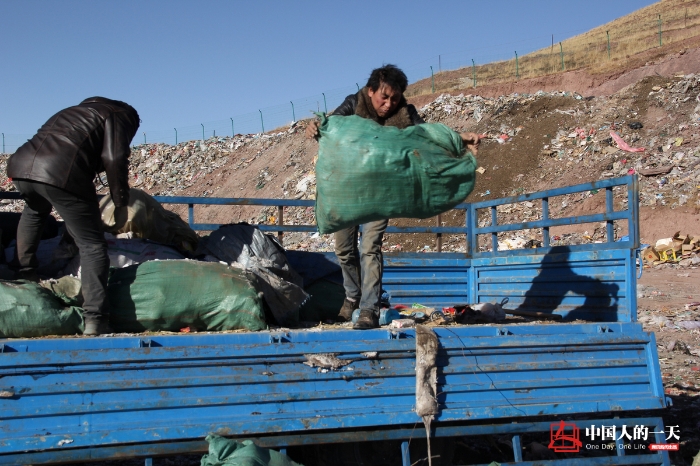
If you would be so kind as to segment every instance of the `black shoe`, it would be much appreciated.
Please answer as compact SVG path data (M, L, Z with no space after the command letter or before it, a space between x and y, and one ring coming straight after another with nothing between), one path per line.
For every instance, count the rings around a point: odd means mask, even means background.
M84 328L83 335L88 335L93 336L105 334L109 334L114 333L106 318L99 319L86 319Z
M370 309L362 309L359 316L357 320L353 326L353 329L358 329L362 330L367 329L379 328L379 321L378 316L376 312Z
M336 321L341 322L348 322L352 320L352 315L354 310L358 309L359 305L359 300L351 301L346 298L344 301L342 306L337 317L336 316Z

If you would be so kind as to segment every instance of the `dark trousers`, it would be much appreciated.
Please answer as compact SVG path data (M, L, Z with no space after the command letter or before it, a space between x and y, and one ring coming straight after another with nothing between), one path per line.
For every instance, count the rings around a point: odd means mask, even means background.
M33 272L39 264L36 254L43 229L53 206L64 221L66 227L79 249L80 258L84 316L88 318L108 317L109 313L107 298L107 283L109 268L107 245L102 228L101 215L96 194L89 199L85 199L57 187L27 180L12 181L26 203L17 230L17 258L22 272Z
M360 300L359 305L361 309L369 309L378 312L382 291L383 255L381 250L384 233L388 225L388 220L381 220L364 224L359 249L358 242L359 225L341 230L335 233L335 252L342 270L345 291L347 297L356 300Z

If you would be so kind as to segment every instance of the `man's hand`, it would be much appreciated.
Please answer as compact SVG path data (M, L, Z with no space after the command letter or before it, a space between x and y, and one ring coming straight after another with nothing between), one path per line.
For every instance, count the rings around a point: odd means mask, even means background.
M311 120L307 125L305 131L305 136L309 139L317 139L319 135L319 131L320 123L318 120Z
M480 142L480 140L486 136L485 134L479 134L468 132L464 132L459 134L467 148L473 155L477 155L478 149Z

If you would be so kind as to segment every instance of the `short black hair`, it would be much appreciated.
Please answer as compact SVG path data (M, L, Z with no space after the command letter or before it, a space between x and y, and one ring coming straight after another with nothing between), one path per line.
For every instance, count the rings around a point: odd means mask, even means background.
M382 83L386 84L396 91L405 92L408 84L408 80L404 72L396 66L392 64L386 64L380 68L374 69L371 73L366 85L369 88L374 92L377 91Z

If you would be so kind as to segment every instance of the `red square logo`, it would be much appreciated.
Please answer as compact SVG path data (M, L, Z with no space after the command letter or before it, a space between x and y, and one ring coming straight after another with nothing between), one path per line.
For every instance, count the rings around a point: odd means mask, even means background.
M549 448L556 452L567 453L574 453L579 452L582 445L580 438L580 429L574 424L561 421L558 423L550 424L550 439Z

